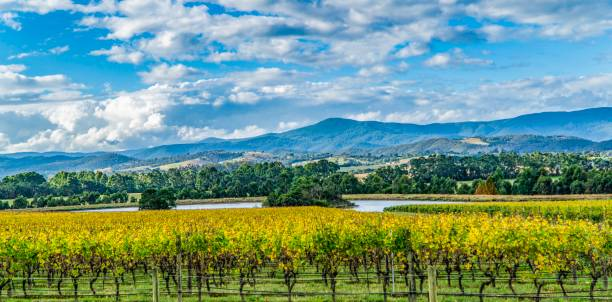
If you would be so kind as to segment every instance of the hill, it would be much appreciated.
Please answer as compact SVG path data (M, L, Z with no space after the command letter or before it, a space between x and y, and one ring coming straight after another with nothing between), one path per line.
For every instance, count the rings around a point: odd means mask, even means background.
M324 153L335 154L371 154L380 155L441 153L470 154L505 151L526 152L567 152L612 151L612 108L607 107L568 112L550 112L525 115L509 119L477 122L441 123L422 125L368 121L364 122L340 118L331 118L312 125L282 133L272 133L250 138L229 140L210 138L197 143L169 145L110 153L99 152L85 153L45 152L41 153L29 152L0 155L0 177L25 171L35 171L48 175L61 171L95 170L116 171L137 171L160 168L164 169L209 164L263 161L279 161L288 162L320 158Z
M606 107L567 112L548 112L525 115L502 120L475 122L441 123L423 125L366 121L365 122L339 118L331 118L309 126L282 133L271 133L251 138L226 140L214 138L191 144L169 145L123 152L124 155L142 159L147 159L214 150L275 152L283 150L305 152L348 152L352 150L368 150L441 138L455 139L469 137L498 137L514 135L560 136L575 137L592 141L602 141L612 139L612 107ZM565 141L568 151L574 149L571 141Z
M0 156L0 176L10 175L26 171L35 171L39 173L47 175L56 173L60 171L71 171L96 170L108 168L135 160L134 159L123 155L113 153L91 154L85 154L79 155L75 154L67 155L60 154L50 155L43 154L34 154L27 156L20 156L16 157L6 156Z
M606 151L612 150L612 141L599 142L595 142L588 140L574 137L560 136L515 135L508 136L461 138L457 139L441 138L428 139L413 143L375 149L367 152L376 155L430 154L437 153L466 155L482 153L505 152L515 152L519 153L536 152L573 152Z

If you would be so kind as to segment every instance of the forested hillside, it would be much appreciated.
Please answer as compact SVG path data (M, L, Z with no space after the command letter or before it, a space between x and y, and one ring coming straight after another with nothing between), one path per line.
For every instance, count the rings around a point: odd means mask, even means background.
M341 172L337 164L323 160L295 166L286 166L278 162L268 162L235 166L209 166L193 168L171 169L167 171L155 170L137 173L118 173L108 174L90 171L74 172L61 172L48 179L34 171L6 177L0 182L0 199L11 199L20 197L33 199L28 206L41 207L52 205L115 202L127 201L127 193L142 192L148 189L170 188L180 199L195 198L243 197L254 196L271 196L273 200L280 197L295 200L331 200L342 194L359 193L394 193L413 194L424 193L463 194L557 194L612 193L612 166L609 158L574 154L549 154L537 153L522 155L514 153L503 153L498 155L488 155L464 157L440 155L414 158L405 164L378 168L361 180L351 173Z

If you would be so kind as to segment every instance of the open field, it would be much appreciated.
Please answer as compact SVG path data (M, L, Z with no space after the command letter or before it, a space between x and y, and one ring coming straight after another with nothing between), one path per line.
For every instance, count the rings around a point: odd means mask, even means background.
M349 200L421 200L444 201L485 202L490 201L550 201L573 200L612 200L612 194L585 194L573 195L569 194L565 195L470 195L448 194L348 194L343 196L343 198Z
M186 301L198 301L198 293L207 301L247 301L384 301L406 301L408 291L418 294L422 302L426 293L436 291L442 301L515 301L519 298L553 301L608 299L612 295L605 278L612 265L610 260L612 233L607 226L583 220L574 220L492 216L485 214L406 215L363 213L343 210L304 207L300 208L254 209L203 211L151 211L128 213L0 213L0 266L0 300L17 301L28 298L92 301L150 301L155 283L160 293L160 301L175 301L179 291Z
M454 213L485 213L491 215L498 215L510 216L517 215L525 217L538 216L553 220L560 219L587 220L595 222L606 222L612 226L612 199L610 200L585 200L563 201L543 201L521 202L488 202L452 204L406 205L402 205L385 208L385 212L408 213L424 213L431 214Z
M203 204L226 203L231 203L254 202L262 202L266 200L266 197L228 197L226 198L221 198L199 199L191 199L177 200L177 204L183 205L196 204Z

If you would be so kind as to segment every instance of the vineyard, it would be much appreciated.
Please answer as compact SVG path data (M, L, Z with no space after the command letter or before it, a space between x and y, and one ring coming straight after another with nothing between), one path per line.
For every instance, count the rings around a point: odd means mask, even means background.
M612 200L577 200L575 201L549 201L527 202L475 202L469 203L447 204L415 205L403 205L386 208L385 212L398 212L421 213L435 214L444 213L477 213L498 214L506 216L517 215L525 217L534 216L544 217L551 220L560 219L582 219L597 222L605 222L609 226L612 222Z
M0 301L28 298L92 301L151 301L250 300L265 297L266 301L340 301L369 300L418 301L432 297L450 301L494 301L527 298L534 300L555 299L603 300L611 297L606 278L612 265L612 231L607 224L594 221L496 215L485 213L425 215L408 215L361 213L345 210L304 207L300 208L194 211L158 211L125 213L0 213Z

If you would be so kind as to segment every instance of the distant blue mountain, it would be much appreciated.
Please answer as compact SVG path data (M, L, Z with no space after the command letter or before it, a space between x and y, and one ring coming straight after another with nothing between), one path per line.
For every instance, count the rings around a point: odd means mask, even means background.
M220 139L208 139L198 143L160 146L151 148L127 151L121 154L142 159L147 159L216 150L237 151L261 151L272 152L281 150L307 152L344 152L352 150L366 150L405 144L436 138L491 137L514 135L560 136L575 137L593 141L608 140L612 138L612 107L603 107L567 112L547 112L524 115L513 118L490 121L446 123L437 123L424 125L368 121L364 122L339 118L331 118L309 126L282 133L272 133L250 138L226 140Z
M334 153L368 153L381 155L442 153L469 154L505 151L526 152L563 152L612 151L612 108L607 107L568 112L551 112L531 114L502 120L475 122L441 123L424 125L376 122L370 121L364 122L339 118L331 118L309 126L282 133L273 133L250 138L229 140L210 138L197 143L168 145L113 153L98 152L86 153L42 152L28 152L0 155L0 177L25 171L35 171L48 175L64 170L70 171L106 169L118 170L135 167L184 162L198 158L203 162L216 162L239 156L241 151L260 151L281 154L285 151L291 152Z
M92 154L82 153L71 153L61 154L51 153L51 155L43 153L32 153L31 155L23 154L16 156L14 154L7 156L0 156L0 176L10 175L26 171L35 171L42 174L48 175L56 173L60 171L74 171L93 170L112 167L113 166L130 162L135 160L135 159L122 155L111 153L96 153Z

